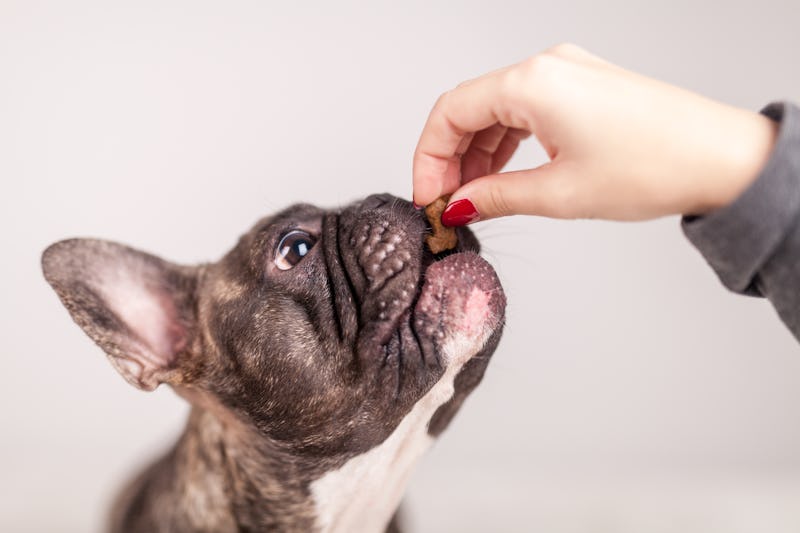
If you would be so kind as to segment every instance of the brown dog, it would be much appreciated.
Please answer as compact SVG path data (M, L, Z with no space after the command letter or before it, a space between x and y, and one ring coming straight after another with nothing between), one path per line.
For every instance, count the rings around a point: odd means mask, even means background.
M445 257L435 256L422 245L429 229L423 216L407 202L379 194L335 211L299 204L259 221L220 262L183 267L112 242L83 239L62 241L49 247L43 255L43 273L75 320L108 355L112 364L129 383L148 391L166 382L193 405L185 432L172 449L137 478L122 495L112 517L111 531L140 532L316 531L335 532L381 531L395 526L393 519L415 461L449 422L471 390L478 384L501 335L506 300L493 269L477 255L479 245L469 230L459 230L459 247Z

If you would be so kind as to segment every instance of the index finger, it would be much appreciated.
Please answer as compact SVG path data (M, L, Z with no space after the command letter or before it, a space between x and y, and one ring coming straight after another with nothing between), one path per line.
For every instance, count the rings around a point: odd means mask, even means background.
M415 150L413 162L413 180L414 200L419 205L428 205L443 193L455 191L460 186L460 155L467 146L462 147L467 136L500 122L496 111L500 94L500 71L495 71L474 80L467 82L444 94L439 98L430 113Z

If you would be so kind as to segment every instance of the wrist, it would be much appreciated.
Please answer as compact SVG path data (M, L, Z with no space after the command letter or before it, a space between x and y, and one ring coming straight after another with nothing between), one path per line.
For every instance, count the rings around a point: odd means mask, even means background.
M757 178L770 157L777 135L778 127L776 123L761 114L739 109L729 108L725 110L726 117L717 123L717 132L708 139L714 144L712 166L705 175L698 178L706 185L702 190L701 201L685 214L705 214L732 204Z

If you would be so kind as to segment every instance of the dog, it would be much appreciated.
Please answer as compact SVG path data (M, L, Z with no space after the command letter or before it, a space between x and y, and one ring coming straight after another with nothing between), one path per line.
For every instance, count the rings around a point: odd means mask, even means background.
M502 334L506 299L494 269L479 256L479 242L468 229L459 229L457 249L435 256L422 244L430 229L424 216L408 202L388 195L374 195L332 211L301 203L262 219L219 261L195 266L178 265L120 244L95 239L71 239L52 244L42 255L43 274L78 325L105 351L112 365L130 384L147 391L166 383L192 405L185 431L171 450L145 470L121 494L112 511L109 528L112 532L259 531L379 532L400 530L396 513L415 462L449 423L482 376Z

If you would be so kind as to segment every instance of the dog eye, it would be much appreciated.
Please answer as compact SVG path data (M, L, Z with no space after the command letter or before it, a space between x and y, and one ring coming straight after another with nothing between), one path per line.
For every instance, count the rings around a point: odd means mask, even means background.
M281 270L289 270L298 264L309 252L316 243L316 238L304 231L300 230L293 230L282 237L277 247L274 263Z

